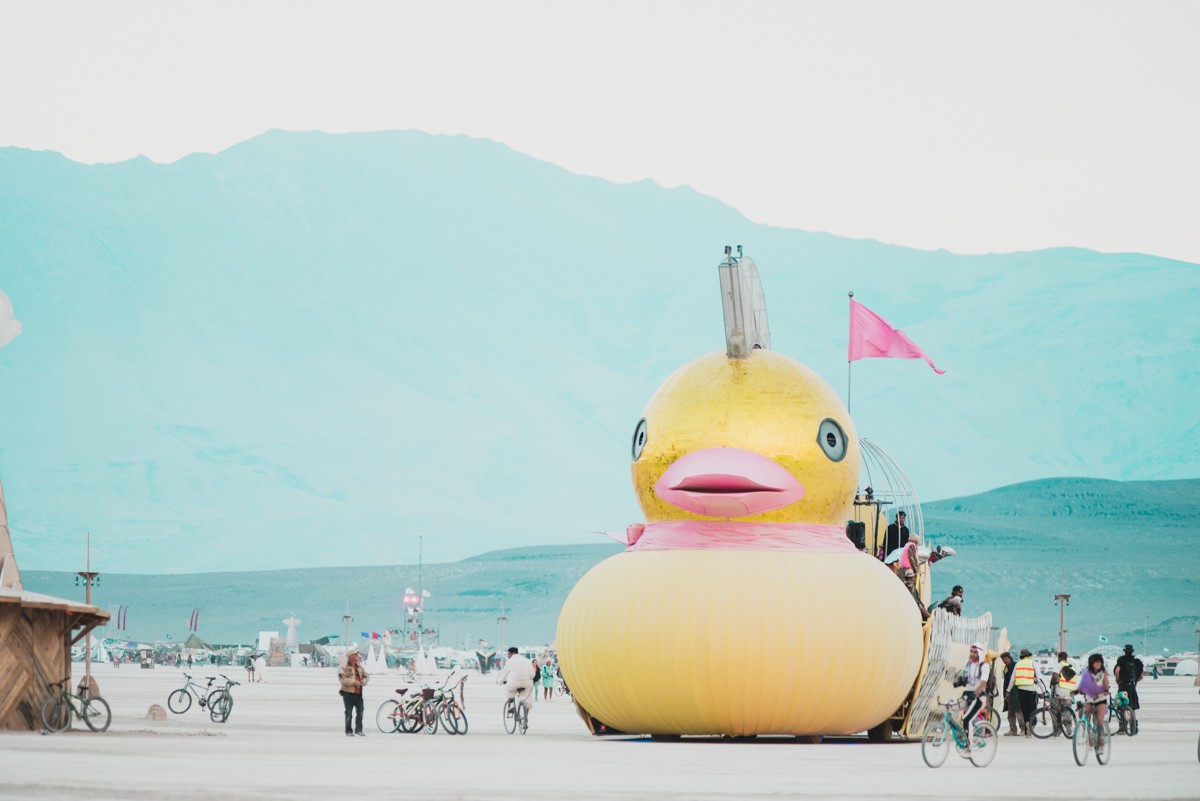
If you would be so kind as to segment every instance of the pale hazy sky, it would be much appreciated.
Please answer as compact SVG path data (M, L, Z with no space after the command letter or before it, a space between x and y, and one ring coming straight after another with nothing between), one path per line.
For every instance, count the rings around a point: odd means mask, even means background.
M719 2L264 2L24 3L0 0L0 144L54 150L80 161L120 161L140 154L165 162L195 151L215 152L268 129L343 131L412 129L493 139L576 172L623 182L649 178L669 187L684 184L730 203L756 222L970 253L1075 244L1105 251L1136 251L1200 261L1200 2L789 3Z

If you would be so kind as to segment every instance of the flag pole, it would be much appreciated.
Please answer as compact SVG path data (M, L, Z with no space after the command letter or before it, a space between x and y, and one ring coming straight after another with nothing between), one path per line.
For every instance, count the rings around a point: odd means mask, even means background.
M847 393L847 412L849 413L851 409L852 366L852 362L848 357ZM854 296L853 290L848 292L851 303Z

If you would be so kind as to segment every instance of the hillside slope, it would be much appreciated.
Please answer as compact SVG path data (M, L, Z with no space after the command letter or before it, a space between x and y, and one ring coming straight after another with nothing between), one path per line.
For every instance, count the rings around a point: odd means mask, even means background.
M391 563L415 551L419 532L431 557L443 562L504 545L585 543L590 528L620 529L639 517L628 480L628 442L646 399L673 370L697 355L724 347L716 266L724 244L743 243L762 271L775 348L813 366L841 392L846 384L847 289L912 335L949 372L939 378L920 362L872 360L855 363L853 410L859 430L899 458L925 498L959 495L1031 478L1083 474L1115 479L1174 479L1200 475L1200 423L1190 410L1200 389L1195 309L1200 307L1200 266L1146 256L1069 250L965 257L756 225L713 198L643 182L623 186L572 174L488 141L407 132L336 135L270 132L215 155L194 155L164 166L141 159L114 165L81 165L53 154L0 147L0 287L11 299L25 332L0 353L0 475L28 567L77 569L89 529L100 569L117 572L178 572Z
M1141 646L1144 627L1150 650L1193 648L1196 624L1200 622L1200 573L1194 541L1200 526L1200 481L1118 482L1084 479L1060 479L1015 485L974 496L924 505L927 533L934 542L956 547L960 554L934 567L934 591L942 598L954 583L964 584L967 615L990 611L1018 644L1052 645L1058 637L1058 611L1052 597L1063 585L1072 596L1068 617L1068 645L1075 651L1096 645L1100 635ZM184 638L191 609L202 607L201 633L212 641L249 641L259 629L274 630L292 610L305 621L300 633L307 638L342 632L346 605L354 618L351 633L400 624L399 601L406 587L418 585L416 564L255 572L164 575L106 574L94 595L101 606L128 605L129 633L142 639ZM620 550L614 543L587 546L535 547L492 552L457 562L423 565L423 584L432 593L427 612L449 645L471 645L480 637L498 645L500 604L505 604L507 642L544 643L552 641L559 609L568 592L588 568ZM73 574L22 570L29 590L77 598Z

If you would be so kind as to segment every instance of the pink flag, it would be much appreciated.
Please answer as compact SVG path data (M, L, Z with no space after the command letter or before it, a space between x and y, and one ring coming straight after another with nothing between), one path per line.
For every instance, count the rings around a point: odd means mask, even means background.
M937 374L944 374L944 370L938 369L922 349L900 330L896 329L883 318L861 304L851 299L850 304L850 315L848 361L853 361L865 358L893 358L908 359L923 358Z

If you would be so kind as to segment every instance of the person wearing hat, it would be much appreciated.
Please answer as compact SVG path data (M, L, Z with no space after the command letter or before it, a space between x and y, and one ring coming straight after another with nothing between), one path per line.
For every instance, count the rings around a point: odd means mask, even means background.
M1006 651L999 655L1001 665L998 669L1002 669L1002 678L998 678L998 683L1001 687L1001 696L1003 700L1003 708L1006 713L1008 724L1008 730L1004 736L1018 736L1021 732L1017 724L1017 719L1019 703L1018 699L1015 695L1015 688L1013 684L1014 672L1014 661L1010 652Z
M1118 685L1118 690L1126 692L1128 696L1130 714L1128 735L1132 736L1138 734L1138 725L1136 717L1136 710L1140 708L1136 684L1142 680L1144 673L1144 667L1142 661L1134 656L1134 647L1127 643L1124 647L1124 654L1116 660L1114 667L1114 676Z
M1037 705L1038 697L1037 679L1031 651L1026 648L1022 648L1019 653L1020 657L1013 670L1013 684L1016 689L1023 723L1022 728L1025 737L1031 736L1031 725Z
M983 708L987 697L987 687L990 676L991 667L986 660L987 648L982 642L976 642L971 645L968 661L964 668L962 676L965 681L963 697L968 699L967 709L962 721L964 729L969 731L969 724Z
M356 646L351 645L347 651L345 664L339 669L338 676L341 687L340 691L344 704L345 735L350 736L365 736L362 723L364 707L362 690L369 681L369 675L361 665L361 657ZM355 724L352 731L352 714L356 714Z

